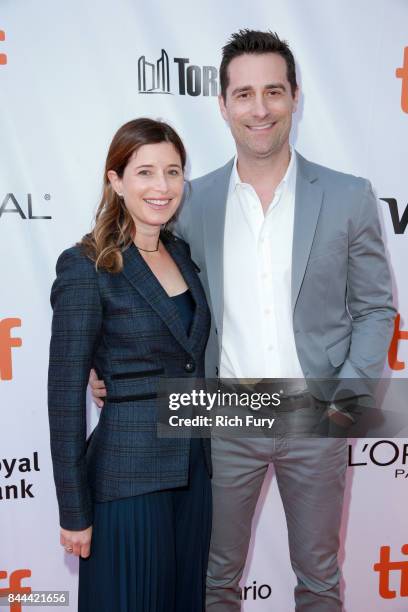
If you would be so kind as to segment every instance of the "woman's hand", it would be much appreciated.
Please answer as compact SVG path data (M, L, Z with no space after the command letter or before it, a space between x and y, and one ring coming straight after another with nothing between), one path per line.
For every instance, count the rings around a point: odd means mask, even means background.
M60 542L62 546L64 546L66 552L69 553L86 558L90 556L90 550L92 534L92 525L84 530L78 531L72 531L61 528L60 535Z
M89 379L89 385L91 386L93 399L99 408L103 408L104 402L101 398L106 397L106 389L104 381L99 379L94 369L91 369Z

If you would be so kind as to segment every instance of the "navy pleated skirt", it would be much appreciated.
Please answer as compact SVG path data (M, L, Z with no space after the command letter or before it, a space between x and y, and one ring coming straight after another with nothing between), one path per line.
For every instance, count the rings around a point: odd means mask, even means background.
M191 439L189 486L95 504L91 556L87 559L80 559L78 611L83 612L203 612L205 603L205 583L211 527L211 512L212 508L210 479L205 464L201 440Z

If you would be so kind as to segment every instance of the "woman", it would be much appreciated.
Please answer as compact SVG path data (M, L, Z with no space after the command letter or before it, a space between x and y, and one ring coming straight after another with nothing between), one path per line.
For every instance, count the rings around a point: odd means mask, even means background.
M209 544L211 500L209 447L205 440L157 438L157 388L161 377L204 377L203 355L209 331L210 313L186 243L160 229L176 214L183 193L186 153L180 138L168 124L148 119L137 119L122 126L113 138L106 161L103 195L92 232L74 247L64 251L57 261L57 276L52 289L53 320L49 372L49 413L53 467L60 513L61 543L67 552L80 556L78 609L82 612L102 611L129 612L198 612L204 609L204 586ZM87 444L86 439L86 389L91 365L105 379L108 397L98 424Z

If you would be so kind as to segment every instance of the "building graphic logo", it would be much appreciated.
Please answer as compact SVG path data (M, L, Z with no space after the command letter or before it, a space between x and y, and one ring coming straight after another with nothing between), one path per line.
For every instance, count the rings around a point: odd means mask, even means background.
M397 68L395 73L396 77L401 79L401 108L404 113L408 113L408 47L404 47L404 53L403 64L401 67Z
M390 587L390 572L398 572L400 579L400 590L399 595L402 597L408 597L408 560L396 561L391 561L390 552L390 546L382 546L380 549L380 557L379 562L375 563L373 567L374 571L379 572L379 593L382 598L387 599L393 599L397 597L397 592ZM404 544L401 549L402 555L408 555L408 544Z
M6 318L0 321L0 380L12 380L12 348L18 347L22 347L22 339L17 337L11 337L11 331L13 328L21 326L21 319L17 318Z
M4 53L0 53L0 65L6 65L7 63L7 55ZM0 30L0 42L6 41L5 40L5 32L2 30Z
M139 58L138 63L138 88L140 93L151 94L163 93L168 95L170 92L170 84L169 61L168 55L163 48L161 52L161 57L157 60L155 64L147 61L144 55Z
M180 57L173 57L173 63L170 62L167 52L161 48L161 56L154 62L148 62L145 55L140 56L138 60L138 90L140 94L172 94L170 81L178 83L178 91L173 91L179 95L200 96L217 96L218 92L218 72L216 67L207 65L202 66L190 64L190 58ZM173 66L175 72L171 80L171 68ZM177 75L175 68L172 64L177 64Z

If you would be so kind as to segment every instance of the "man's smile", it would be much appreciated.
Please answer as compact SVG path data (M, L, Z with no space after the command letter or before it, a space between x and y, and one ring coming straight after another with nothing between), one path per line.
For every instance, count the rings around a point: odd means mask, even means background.
M252 126L250 125L247 126L248 129L252 131L265 131L271 129L277 123L275 122L268 122L270 123L266 123Z

